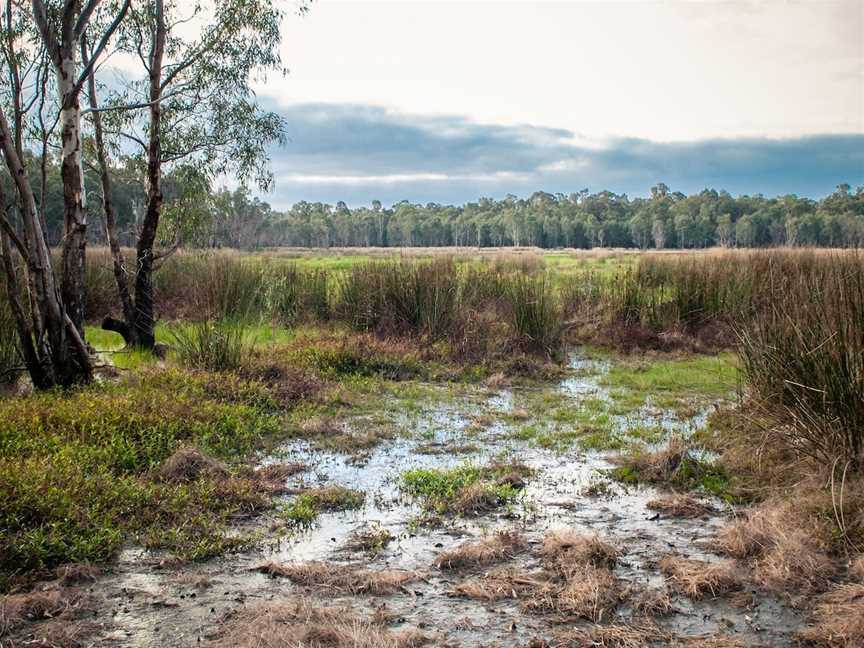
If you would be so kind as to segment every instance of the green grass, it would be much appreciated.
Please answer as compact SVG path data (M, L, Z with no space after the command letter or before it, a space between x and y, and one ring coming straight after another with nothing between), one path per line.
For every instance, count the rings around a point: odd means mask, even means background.
M514 500L518 495L518 490L506 478L509 474L527 478L531 473L530 469L522 465L505 463L482 466L467 464L451 469L417 468L402 473L399 484L404 493L419 500L426 509L441 514L469 514L504 505Z
M226 482L205 477L188 483L163 483L154 477L159 466L179 447L194 445L213 456L233 460L245 457L268 440L282 433L283 426L274 401L263 385L226 374L191 373L177 369L140 369L127 380L84 387L64 393L50 392L0 400L0 574L49 568L65 562L101 562L110 558L126 540L134 539L148 547L166 549L191 560L206 557L244 540L228 532L230 516L265 506L267 502L248 479L239 476Z
M280 516L289 527L302 528L310 527L321 512L328 512L352 510L362 507L366 497L363 492L339 486L330 486L310 490L300 494L292 501L290 505L280 512Z
M733 397L738 383L738 371L733 354L721 354L717 356L695 356L679 359L614 364L600 380L601 385L610 389L610 395L616 403L619 413L634 410L648 403L655 407L663 409L678 409L695 401L709 401Z

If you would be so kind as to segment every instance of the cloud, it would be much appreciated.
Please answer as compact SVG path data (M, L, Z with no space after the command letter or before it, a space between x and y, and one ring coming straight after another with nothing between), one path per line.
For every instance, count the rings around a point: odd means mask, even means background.
M568 193L587 187L593 191L608 190L633 196L647 194L650 187L659 182L687 193L710 187L739 193L794 194L819 197L831 192L838 183L864 184L864 134L818 135L786 139L737 138L662 143L638 138L591 139L565 129L525 125L498 125L477 123L456 115L408 115L369 105L308 103L283 106L272 104L264 106L281 113L287 122L288 144L270 151L276 181L274 193L263 197L280 210L299 200L369 204L374 198L388 204L405 199L414 202L462 203L484 196L525 195L537 190Z

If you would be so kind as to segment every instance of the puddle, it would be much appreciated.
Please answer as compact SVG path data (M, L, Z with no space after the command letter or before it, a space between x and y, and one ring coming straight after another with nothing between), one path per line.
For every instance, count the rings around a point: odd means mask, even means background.
M171 569L157 569L159 557L139 551L124 551L111 573L99 580L97 590L103 600L102 617L110 616L111 632L101 638L116 646L202 646L227 612L255 602L290 599L304 592L286 580L272 579L251 570L262 562L321 561L365 563L371 568L399 568L417 572L422 577L407 585L407 592L385 597L327 596L324 604L343 603L369 615L383 605L407 627L417 628L433 638L432 646L522 646L535 636L549 636L552 627L543 616L522 614L515 602L483 603L450 596L451 589L467 575L440 572L432 565L439 552L498 528L518 528L535 548L547 530L566 527L604 536L624 550L615 574L636 586L663 586L663 580L653 565L658 558L669 553L706 560L717 560L705 548L723 521L722 514L696 520L660 519L645 505L658 494L655 489L607 484L601 497L585 494L611 465L604 453L573 448L563 453L541 448L515 438L506 421L520 392L518 388L490 393L466 387L464 397L427 401L421 410L394 422L410 434L381 443L360 463L347 456L320 451L306 441L293 441L282 448L286 456L309 465L310 469L289 479L289 486L341 485L366 492L366 501L360 510L321 514L311 529L285 537L271 536L260 548L200 564ZM506 455L537 470L513 506L478 518L455 519L436 529L412 525L422 510L398 490L399 474L411 468L450 468L468 461L481 464ZM673 601L678 611L661 622L669 630L680 635L708 635L720 632L733 633L743 641L778 646L792 645L791 635L802 623L795 613L769 598L761 598L753 609L741 609L717 599L697 603L678 596ZM570 376L548 388L551 393L576 402L586 398L610 400L599 380L610 363L574 356ZM645 408L632 415L612 419L621 432L634 425L662 427L668 434L690 434L705 423L706 411L686 420ZM375 558L346 553L344 545L351 532L376 524L395 537ZM467 453L420 453L417 448L431 444L439 448L469 444L477 450ZM530 551L512 564L530 570L541 567ZM255 522L266 533L274 518L263 517ZM208 580L207 588L195 588L196 580ZM349 419L349 425L362 426L364 421ZM485 424L475 425L478 415L484 416Z

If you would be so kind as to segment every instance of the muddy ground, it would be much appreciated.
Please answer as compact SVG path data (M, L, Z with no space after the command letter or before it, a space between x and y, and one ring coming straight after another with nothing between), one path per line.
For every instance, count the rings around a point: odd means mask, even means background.
M410 413L391 410L391 426L400 432L370 449L353 453L326 452L310 440L293 440L261 463L291 460L308 467L287 480L283 501L288 507L299 489L324 485L340 485L366 492L364 504L356 510L321 513L310 528L286 530L279 512L238 523L240 530L261 532L264 541L256 548L199 564L176 565L167 557L129 547L105 573L87 587L93 596L93 619L102 628L84 644L148 647L205 645L220 638L224 623L255 604L306 600L318 605L347 605L365 618L374 616L394 630L417 629L435 646L525 646L534 638L548 638L565 628L591 627L591 621L525 611L518 600L478 601L455 594L459 584L503 567L531 573L541 570L540 546L549 530L568 529L603 538L621 551L613 572L635 594L600 617L600 624L627 623L638 617L631 602L644 590L667 592L667 584L656 564L660 558L671 555L708 561L722 560L711 551L715 532L734 511L732 505L712 496L697 495L714 510L691 520L662 515L645 506L661 494L656 488L616 483L607 476L617 450L587 448L577 442L564 447L554 442L555 430L567 426L550 421L538 403L589 404L593 408L610 402L610 390L601 383L611 361L591 359L575 354L564 379L543 386L510 387L422 385L424 396ZM670 591L673 610L656 620L662 629L677 638L729 635L748 645L787 646L803 622L798 613L779 600L745 591L693 600ZM436 520L400 488L400 474L415 467L444 468L470 463L482 465L494 460L523 462L535 470L513 502L476 516L441 516ZM412 578L387 595L354 594L292 584L291 580L264 574L255 569L270 562L291 564L304 561L410 572ZM683 414L653 408L649 402L629 412L607 412L618 440L645 428L687 437L704 425L713 403L695 399ZM440 553L498 530L516 530L526 537L529 546L498 565L441 571L434 564ZM392 541L372 552L347 548L352 533L368 529L389 531ZM366 414L340 420L347 429L361 431L371 424ZM656 431L646 445L663 442Z

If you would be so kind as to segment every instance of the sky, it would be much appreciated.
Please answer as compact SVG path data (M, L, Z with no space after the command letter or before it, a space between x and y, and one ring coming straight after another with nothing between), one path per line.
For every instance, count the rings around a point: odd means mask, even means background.
M261 197L280 210L299 200L369 204L372 200L459 203L485 196L528 195L537 190L570 193L585 188L644 196L657 181L687 193L710 187L741 193L827 195L841 182L864 185L864 3L860 0L732 2L583 1L534 3L496 1L468 2L382 2L317 0L304 16L291 15L284 23L282 56L291 73L257 84L261 106L279 112L286 120L288 143L270 150L276 188Z

